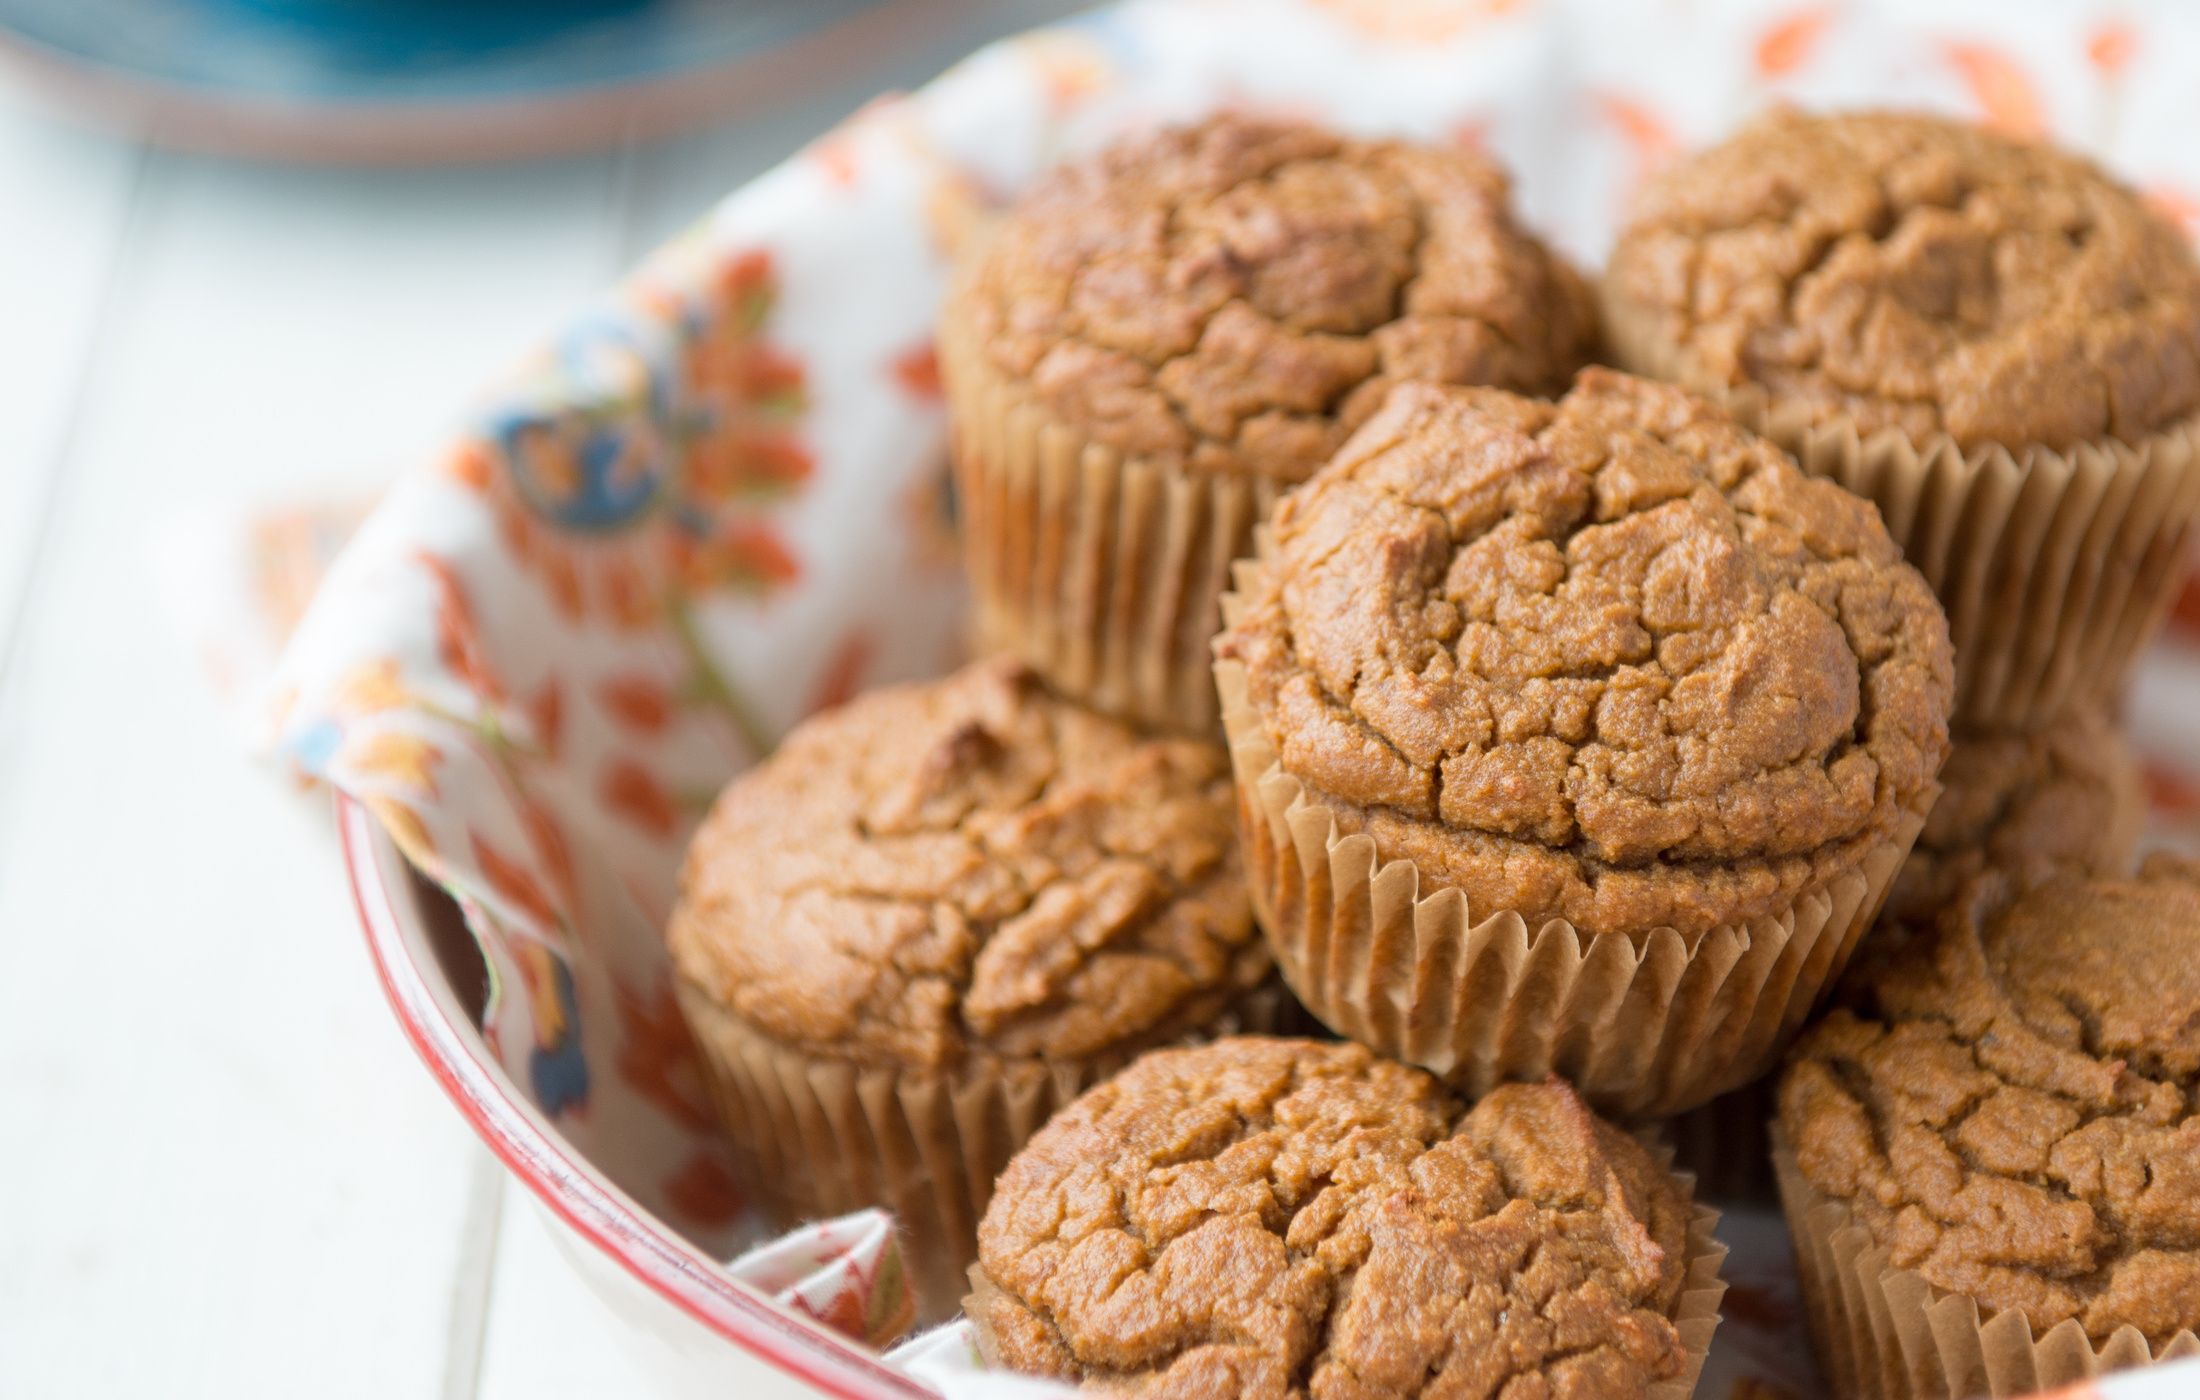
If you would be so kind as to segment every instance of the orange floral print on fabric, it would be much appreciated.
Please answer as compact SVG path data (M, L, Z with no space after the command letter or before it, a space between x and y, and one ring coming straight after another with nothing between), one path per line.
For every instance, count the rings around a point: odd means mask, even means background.
M544 755L555 759L560 749L563 732L563 688L557 677L553 675L547 677L526 704L525 709L535 742Z
M799 440L785 432L730 428L701 437L690 447L689 464L690 482L699 496L709 501L727 501L783 493L802 485L815 474L815 458Z
M2184 641L2200 644L2200 568L2188 570L2167 616L2166 629L2171 635Z
M607 678L598 688L597 697L603 708L624 727L645 734L660 734L670 723L674 708L674 699L664 684L654 675L630 673Z
M770 252L752 248L718 258L691 302L659 295L657 313L677 321L680 351L667 370L630 340L599 329L544 357L540 375L587 374L596 394L585 409L511 416L452 453L442 466L445 478L482 498L510 555L537 578L561 617L629 632L657 626L691 594L725 586L752 595L787 585L801 576L792 552L758 511L805 488L817 471L816 457L797 430L809 407L806 368L764 334L778 297L778 273Z
M435 858L435 847L420 816L412 806L388 794L366 794L358 800L388 832L403 854L416 865L428 866Z
M436 627L438 651L444 666L485 702L493 704L503 699L503 687L488 663L476 620L465 587L450 564L436 555L422 550L414 557L429 574L437 589Z
M2142 192L2146 201L2166 217L2183 227L2189 236L2200 236L2200 196L2186 190L2166 185L2157 185Z
M538 800L522 793L519 805L519 814L526 828L530 845L551 884L565 907L573 907L578 901L578 879L569 841L561 825L550 809Z
M1022 58L1038 80L1050 106L1059 112L1072 108L1107 85L1112 69L1103 51L1082 36L1040 30L1014 41Z
M672 554L681 577L695 590L724 586L752 594L769 592L799 580L801 567L779 534L761 523L731 522L704 539L676 538Z
M2121 76L2137 52L2138 39L2133 28L2123 20L2110 20L2100 25L2089 35L2086 46L2087 60L2106 77L2113 79Z
M2043 135L2045 128L2044 108L2032 80L2009 55L1986 44L1951 42L1943 46L1943 54L1970 91L1986 125L2013 137L2029 139Z
M842 188L854 187L861 171L854 147L853 135L843 127L813 142L805 154L806 158L822 172L829 183Z
M646 995L618 983L617 1009L623 1033L617 1059L620 1076L638 1092L676 1120L698 1131L710 1130L717 1122L704 1083L699 1056L668 982L660 981Z
M605 769L599 788L599 796L607 808L659 840L670 839L680 828L681 813L678 805L649 771L631 759L617 759Z
M353 775L385 778L432 797L439 795L434 774L444 759L440 749L428 740L406 732L382 728L367 731L343 747L340 758L341 765Z
M746 1208L747 1200L733 1174L724 1162L708 1152L696 1152L682 1167L664 1179L663 1188L667 1201L684 1215L705 1225L716 1226L731 1223Z
M517 912L533 922L539 931L548 931L558 923L558 910L535 876L517 859L507 854L477 832L470 834L470 846L474 861L492 891Z
M2159 816L2179 821L2200 817L2200 780L2160 760L2148 759L2143 766L2143 780L2149 810Z
M1789 14L1771 24L1759 35L1753 51L1754 68L1761 78L1775 78L1793 72L1808 60L1832 17L1831 8L1824 6L1811 6Z
M869 632L858 628L845 636L836 647L806 707L808 713L837 706L851 699L861 690L864 676L875 652L875 641Z
M1526 9L1529 0L1317 0L1321 7L1362 33L1384 40L1436 43L1452 40L1475 24Z
M916 398L928 401L938 401L944 396L936 345L929 340L895 356L891 366L891 377L902 390Z
M1635 167L1629 183L1637 185L1678 153L1679 142L1668 123L1643 103L1622 94L1607 92L1595 96L1594 106L1599 115L1618 132L1632 153Z
M335 707L341 716L356 717L411 705L414 699L400 681L398 663L389 657L354 666L338 684L334 698Z

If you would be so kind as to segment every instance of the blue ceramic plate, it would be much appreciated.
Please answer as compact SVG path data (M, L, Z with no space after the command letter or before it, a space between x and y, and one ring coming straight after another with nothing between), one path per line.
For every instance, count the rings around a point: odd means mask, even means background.
M141 125L153 139L188 146L330 158L462 158L587 146L642 130L657 132L718 111L740 92L739 72L876 21L890 0L0 0L0 50L47 89L96 114Z

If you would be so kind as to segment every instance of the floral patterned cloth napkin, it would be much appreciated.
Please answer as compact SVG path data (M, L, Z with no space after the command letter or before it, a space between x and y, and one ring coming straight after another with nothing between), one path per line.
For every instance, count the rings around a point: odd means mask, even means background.
M1516 173L1523 210L1570 252L1595 264L1628 192L1661 161L1769 103L1922 105L2095 151L2187 227L2200 227L2200 146L2192 142L2200 15L2167 3L2014 8L1984 0L1650 0L1130 0L987 49L915 95L882 100L725 202L499 383L438 457L409 470L379 504L200 519L170 542L170 575L202 654L267 751L366 804L414 861L454 895L480 939L493 984L485 1031L506 1072L576 1145L646 1207L726 1258L762 1238L717 1138L659 945L683 840L717 789L803 714L878 682L942 669L959 654L962 615L931 320L949 261L970 221L1046 167L1127 130L1232 104L1486 148ZM2139 689L2134 716L2162 829L2189 838L2200 820L2191 738L2200 728L2200 590L2190 585ZM890 1231L835 1223L744 1256L813 1314L873 1340L900 1305L880 1298ZM1714 1355L1743 1368L1706 1396L1775 1396L1802 1384L1777 1223L1735 1215L1735 1270L1745 1280Z

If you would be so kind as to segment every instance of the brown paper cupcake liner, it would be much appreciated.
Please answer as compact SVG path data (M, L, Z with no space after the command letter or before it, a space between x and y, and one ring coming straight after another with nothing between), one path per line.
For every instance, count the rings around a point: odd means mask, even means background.
M1037 400L998 373L951 320L941 335L942 366L954 437L953 456L966 567L972 582L979 646L1015 655L1037 669L1059 692L1123 719L1194 733L1212 733L1218 721L1208 655L1232 561L1249 550L1253 530L1279 494L1273 482L1182 469L1124 455L1061 424Z
M1760 388L1707 385L1636 316L1608 315L1608 331L1620 362L1638 372L1687 385L1723 402L1743 424L1775 441L1812 473L1830 478L1877 504L1890 532L1939 597L1948 615L1958 669L1955 720L1971 728L2036 731L2083 703L2113 698L2124 684L2175 593L2200 506L2200 415L2131 445L2111 440L2072 449L1982 447L1966 451L1944 434L1918 442L1892 429L1865 435L1846 422L1812 424L1802 405L1782 405Z
M1332 1029L1383 1053L1432 1070L1472 1095L1503 1081L1560 1074L1597 1108L1622 1119L1662 1118L1699 1105L1764 1073L1840 973L1869 925L1937 796L1937 784L1917 796L1894 832L1851 871L1805 893L1780 914L1714 928L1691 939L1667 927L1640 934L1583 935L1562 919L1532 930L1516 911L1471 912L1460 890L1427 881L1408 858L1380 863L1369 835L1345 835L1334 811L1281 767L1247 698L1243 665L1224 659L1214 665L1240 809L1239 829L1255 911L1286 980L1311 1012ZM1240 564L1239 591L1224 604L1231 613L1262 565L1254 558Z
M952 1316L975 1250L976 1228L997 1177L1010 1158L1055 1111L1129 1062L1134 1048L1080 1060L1042 1061L973 1056L951 1070L927 1071L860 1065L786 1046L763 1034L682 979L676 989L682 1011L702 1050L710 1087L743 1181L777 1219L789 1223L881 1205L896 1216L923 1321ZM1210 1033L1272 1032L1287 1025L1298 1008L1273 980L1236 1001Z
M1720 1212L1694 1199L1695 1183L1689 1172L1674 1171L1674 1178L1691 1200L1691 1215L1687 1238L1687 1266L1683 1288L1672 1317L1687 1356L1680 1376L1647 1387L1644 1400L1690 1400L1698 1384L1720 1317L1721 1305L1728 1285L1720 1274L1729 1249L1715 1237ZM986 1323L986 1300L999 1290L978 1264L972 1263L966 1273L968 1293L962 1305L971 1323L974 1342L989 1367L999 1365L993 1337ZM1671 1148L1656 1144L1659 1162L1670 1170Z
M1815 1348L1835 1396L1850 1400L1961 1400L1979 1397L2006 1400L2084 1382L2108 1372L2200 1354L2200 1336L2183 1330L2157 1351L2136 1327L2121 1327L2103 1343L2093 1343L2077 1320L2064 1321L2036 1338L2023 1311L2012 1309L1984 1318L1975 1299L1939 1288L1914 1271L1896 1268L1845 1204L1822 1195L1804 1177L1778 1130L1773 1130L1773 1159Z

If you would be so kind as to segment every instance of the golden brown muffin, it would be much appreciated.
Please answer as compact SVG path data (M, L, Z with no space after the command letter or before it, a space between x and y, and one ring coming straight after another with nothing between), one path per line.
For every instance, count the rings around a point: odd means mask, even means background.
M1060 422L1129 457L1296 483L1312 473L1398 379L1426 379L1556 393L1593 348L1589 292L1576 273L1515 221L1505 174L1475 153L1390 140L1356 140L1303 124L1226 115L1133 140L1047 177L1019 203L978 261L951 314L966 317L995 372L1027 385Z
M991 1178L1046 1113L1139 1050L1275 1009L1268 956L1254 932L1234 845L1225 756L1205 742L1151 739L1051 696L1019 665L991 662L935 682L881 690L801 724L769 759L730 785L692 841L669 934L682 1004L708 1055L736 1147L751 1153L754 1178L790 1216L891 1204L918 1235L935 1308L953 1301ZM806 1137L829 1124L831 1142Z
M1531 925L1562 918L1586 934L1700 933L1715 926L1778 913L1891 838L1944 760L1951 661L1941 612L1865 501L1800 473L1786 457L1697 397L1608 371L1591 370L1555 405L1488 390L1406 388L1312 485L1280 505L1262 578L1217 649L1244 664L1248 700L1280 764L1352 832L1368 832L1382 860L1407 859L1478 912L1515 910Z
M1428 1394L1623 1397L1687 1394L1708 1342L1719 1289L1707 1221L1693 1228L1687 1194L1636 1140L1592 1115L1561 1081L1503 1087L1466 1110L1429 1076L1351 1045L1240 1037L1145 1057L1062 1112L1010 1163L984 1221L972 1313L990 1360L1018 1371L1079 1380L1122 1394L1372 1400Z
M1397 141L1353 139L1299 123L1226 115L1132 140L1041 180L964 270L943 314L942 339L966 536L985 643L1027 658L1068 694L1147 722L1211 729L1214 709L1205 651L1230 560L1248 549L1253 521L1276 492L1308 477L1401 379L1430 379L1555 393L1594 346L1592 299L1582 278L1514 220L1506 176L1478 155Z
M1762 118L1725 143L1680 162L1647 186L1614 250L1601 290L1608 336L1621 366L1710 393L1804 464L1870 498L1947 608L1958 661L1956 719L1973 730L2042 731L2118 692L2168 603L2200 502L2200 262L2179 230L2087 160L1939 118L1881 112L1812 117L1785 110Z
M1990 868L2007 872L2021 885L2058 875L2111 876L2128 872L2146 812L2136 754L2104 706L2085 706L2047 733L1973 736L1958 733L1940 775L1943 791L1889 895L1885 911L1890 920L1927 921L1973 877Z
M1655 344L1643 357L1669 359L1683 382L1710 389L1751 385L1867 432L1893 427L1917 439L1944 432L1961 444L2066 447L2110 437L2135 443L2200 409L2200 262L2181 233L2093 163L2042 144L2016 141L1970 125L1919 115L1873 112L1816 117L1783 110L1760 119L1723 144L1677 164L1646 186L1613 253L1603 289L1615 324Z
M1798 471L1791 460L1704 401L1675 388L1592 368L1555 404L1490 390L1406 385L1311 484L1279 505L1261 555L1243 574L1217 654L1256 912L1293 990L1329 1026L1478 1092L1500 1079L1557 1069L1602 1109L1626 1116L1669 1116L1763 1072L1871 920L1932 799L1946 747L1952 661L1941 611L1866 502Z
M2022 892L2000 874L1975 879L1932 928L1859 968L1836 1008L1796 1044L1778 1094L1789 1215L1820 1297L1841 1291L1811 1269L1830 1227L1860 1226L1885 1258L1856 1265L1876 1282L1885 1269L1912 1271L1934 1287L1976 1300L1982 1319L2015 1309L2038 1336L2073 1320L2096 1348L2128 1326L2157 1353L2200 1325L2200 937L2200 866L2157 857L2130 880L2056 879ZM1845 1346L1848 1332L1821 1303L1821 1345Z

